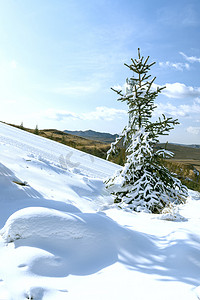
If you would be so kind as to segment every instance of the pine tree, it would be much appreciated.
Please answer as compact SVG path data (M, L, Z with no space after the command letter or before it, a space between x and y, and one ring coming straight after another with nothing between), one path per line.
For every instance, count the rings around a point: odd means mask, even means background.
M38 126L37 124L34 131L34 134L39 135L39 131Z
M123 169L118 172L113 177L106 181L106 186L115 197L115 203L119 203L120 207L127 207L137 211L143 211L157 213L161 212L163 208L172 202L176 204L184 202L187 196L187 188L176 178L168 170L163 163L164 158L172 157L173 153L163 149L155 150L155 146L158 144L160 135L167 135L174 127L174 125L179 124L177 119L174 120L170 117L166 118L164 114L155 122L152 121L152 114L156 107L154 103L155 99L158 95L165 87L161 87L153 88L153 84L156 78L150 79L151 75L148 75L148 71L155 62L148 64L149 56L145 59L140 54L140 49L138 49L138 59L131 59L131 65L124 64L136 75L126 81L126 92L124 95L122 91L111 88L121 97L117 100L127 103L129 119L128 125L123 129L122 133L111 146L107 154L107 159L113 153L117 152L117 146L123 143L126 149L126 161Z
M19 127L20 129L24 130L23 122L22 121Z

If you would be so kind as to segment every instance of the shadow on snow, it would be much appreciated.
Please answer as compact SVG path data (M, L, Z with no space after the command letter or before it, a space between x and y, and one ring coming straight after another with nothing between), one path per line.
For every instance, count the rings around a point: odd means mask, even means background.
M160 238L128 229L119 225L115 222L102 214L93 214L81 213L80 210L73 206L59 201L48 200L30 186L18 186L12 181L21 181L7 168L0 163L0 184L1 192L0 196L2 216L0 223L1 228L10 215L19 210L26 207L47 207L68 213L73 217L77 226L81 225L84 229L81 236L78 238L56 239L52 241L52 238L43 239L36 236L32 238L17 240L14 242L16 249L22 246L31 247L39 248L39 251L43 251L43 256L34 258L30 266L30 271L41 276L58 277L68 276L69 274L78 275L86 275L94 273L114 263L119 262L125 265L126 267L139 272L156 275L158 280L180 281L188 284L199 285L200 277L200 240L194 235L189 232L183 231L184 239L175 239L169 236Z

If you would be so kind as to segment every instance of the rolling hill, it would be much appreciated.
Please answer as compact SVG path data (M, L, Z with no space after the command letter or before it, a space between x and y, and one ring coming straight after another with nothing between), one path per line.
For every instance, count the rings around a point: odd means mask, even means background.
M93 140L98 141L105 143L110 143L114 141L118 135L116 134L105 133L101 132L97 132L92 130L80 131L74 131L64 130L64 132L69 134Z

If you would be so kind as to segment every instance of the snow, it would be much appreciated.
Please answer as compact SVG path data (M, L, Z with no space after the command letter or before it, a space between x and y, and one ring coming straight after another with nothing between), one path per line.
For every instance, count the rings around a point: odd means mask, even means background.
M122 210L113 204L113 200L102 182L122 167L119 166L49 140L0 123L0 204L0 300L13 300L32 299L36 300L91 299L129 299L144 300L148 299L159 300L194 300L200 299L200 196L197 192L191 191L186 203L176 208L171 208L162 215L139 213Z

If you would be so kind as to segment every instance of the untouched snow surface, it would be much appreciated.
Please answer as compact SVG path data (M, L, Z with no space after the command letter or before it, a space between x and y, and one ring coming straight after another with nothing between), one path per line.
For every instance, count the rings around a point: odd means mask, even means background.
M0 300L13 300L32 299L36 300L93 299L98 300L102 299L169 300L194 300L200 299L200 195L192 190L186 204L179 206L179 211L173 208L161 216L150 214L123 211L114 205L111 197L105 189L103 180L118 170L119 166L54 142L0 123L0 240Z

